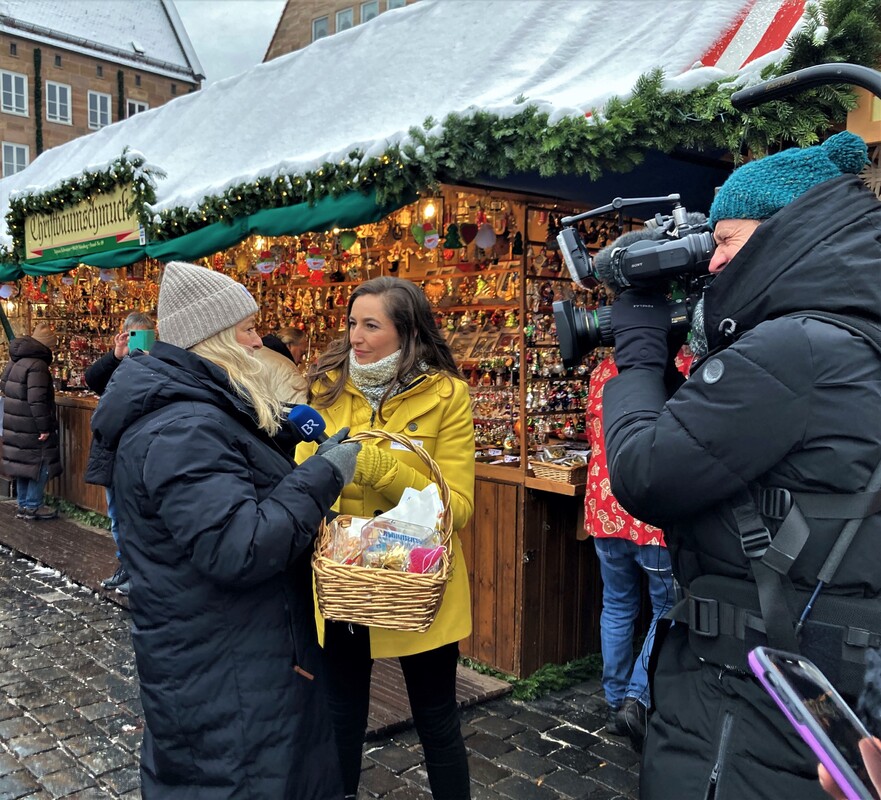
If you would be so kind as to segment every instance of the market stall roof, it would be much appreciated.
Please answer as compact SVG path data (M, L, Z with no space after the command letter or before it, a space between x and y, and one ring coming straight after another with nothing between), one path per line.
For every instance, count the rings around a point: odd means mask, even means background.
M148 67L153 72L197 82L204 78L201 65L172 0L138 0L137 12L132 14L132 0L0 0L0 32L14 37L25 32L31 39L89 55L99 52L108 61L136 68Z
M149 208L155 219L174 208L196 213L234 187L260 179L312 174L325 163L348 163L357 150L362 163L412 139L412 126L422 127L431 136L451 113L465 117L487 111L503 119L519 115L528 104L547 114L549 127L566 118L598 114L610 97L627 97L639 77L661 68L668 89L690 90L732 74L739 80L756 79L760 68L779 59L787 36L799 25L806 0L625 0L612 4L595 0L424 0L407 6L171 102L45 152L23 171L0 181L0 209L7 209L13 193L46 194L82 174L107 168L128 147L168 175L156 181L155 200ZM0 243L9 247L13 240L4 222Z

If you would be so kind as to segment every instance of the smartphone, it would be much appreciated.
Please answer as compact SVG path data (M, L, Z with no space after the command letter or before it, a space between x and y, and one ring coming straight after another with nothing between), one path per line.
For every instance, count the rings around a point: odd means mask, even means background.
M136 350L149 351L155 341L155 332L151 330L133 330L129 331L128 349L130 353Z
M758 647L750 652L748 660L752 670L800 735L827 769L848 800L879 800L879 796L872 784L859 749L860 740L872 737L870 733L822 672L810 661L798 655L765 647Z

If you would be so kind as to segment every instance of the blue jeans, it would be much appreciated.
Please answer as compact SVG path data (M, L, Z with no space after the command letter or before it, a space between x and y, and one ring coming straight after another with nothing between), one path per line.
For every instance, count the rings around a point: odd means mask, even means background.
M670 557L666 548L659 545L638 545L627 539L593 537L603 583L603 605L600 630L603 665L602 683L607 703L613 707L620 707L626 697L636 698L647 708L650 704L647 671L657 621L674 603L673 577ZM634 622L639 612L641 595L641 576L643 571L647 576L653 612L650 627L641 651L635 661L633 657Z
M116 558L120 559L119 544L119 531L118 522L116 516L115 506L113 492L110 487L105 487L105 491L108 514L111 525L111 533L114 541L117 547Z
M17 504L20 509L35 511L43 505L45 487L48 481L49 464L45 460L41 464L38 479L33 479L22 477L16 477Z

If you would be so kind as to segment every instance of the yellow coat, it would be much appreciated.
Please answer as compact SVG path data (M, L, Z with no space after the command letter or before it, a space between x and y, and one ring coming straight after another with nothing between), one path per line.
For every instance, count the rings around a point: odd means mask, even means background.
M436 462L451 491L451 507L454 531L458 531L467 524L473 512L474 480L474 430L468 386L462 380L436 374L426 376L417 384L386 402L383 409L384 423L377 418L371 426L373 410L365 398L349 381L334 405L319 411L327 424L328 435L348 425L352 433L379 428L404 435L421 445ZM425 633L395 631L370 627L371 657L384 658L419 653L465 638L471 634L471 607L469 583L458 534L453 535L452 574L435 621ZM407 487L423 489L430 483L427 466L413 453L389 442L376 440L378 444L366 443L362 446L378 446L389 450L397 459L397 468L388 473L376 488L351 484L345 486L335 509L347 515L370 517L394 507ZM317 445L303 442L297 447L296 458L299 463L315 452ZM319 638L323 644L324 622L315 606Z

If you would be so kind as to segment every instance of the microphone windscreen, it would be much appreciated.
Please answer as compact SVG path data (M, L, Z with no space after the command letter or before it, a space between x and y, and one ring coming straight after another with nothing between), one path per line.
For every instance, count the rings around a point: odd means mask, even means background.
M593 260L594 269L597 277L601 282L617 293L624 291L628 287L619 283L612 267L612 256L615 249L627 247L638 241L650 239L662 239L665 235L661 229L642 228L624 234L617 238L614 242L600 250L595 256Z
M288 421L293 425L304 441L315 442L324 442L327 438L325 433L326 425L324 420L316 410L306 404L300 404L293 407L288 415Z

